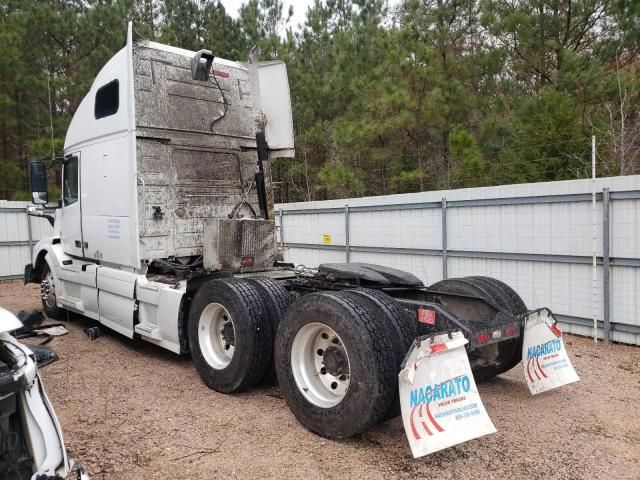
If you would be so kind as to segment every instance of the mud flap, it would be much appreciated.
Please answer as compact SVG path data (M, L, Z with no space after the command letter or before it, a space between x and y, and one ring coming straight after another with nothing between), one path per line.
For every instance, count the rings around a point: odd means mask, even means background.
M562 337L562 333L556 324L557 322L549 309L543 308L530 313L525 320L525 325L522 362L524 366L525 379L532 394L536 394L580 380L568 357Z
M399 376L399 385L402 416L405 431L414 459L481 436L496 432L494 425L488 416L478 393L465 348L468 341L460 331L452 334L443 334L415 341L404 360Z

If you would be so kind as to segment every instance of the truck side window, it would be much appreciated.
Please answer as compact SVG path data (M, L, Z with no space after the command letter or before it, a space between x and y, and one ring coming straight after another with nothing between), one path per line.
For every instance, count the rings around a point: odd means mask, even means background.
M66 206L73 204L78 200L78 158L74 156L65 162L63 168L63 205Z
M95 118L98 119L106 117L114 114L118 111L119 105L119 81L116 79L97 89L95 100L94 111Z

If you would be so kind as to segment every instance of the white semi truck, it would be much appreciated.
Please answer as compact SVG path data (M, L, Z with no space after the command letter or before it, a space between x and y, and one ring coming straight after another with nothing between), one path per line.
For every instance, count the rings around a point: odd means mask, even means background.
M461 346L476 379L490 378L514 367L521 361L526 305L510 287L492 278L478 277L445 280L428 287L410 273L371 264L323 264L316 270L300 269L278 261L269 160L294 155L292 118L286 69L282 61L259 62L253 53L246 64L224 60L207 51L193 52L136 38L130 25L126 45L103 67L74 116L67 133L62 162L62 197L51 220L54 235L39 241L25 270L25 281L41 283L43 308L50 317L59 317L66 311L84 315L123 335L148 341L178 354L190 354L203 381L218 392L231 393L277 378L284 397L299 421L314 432L329 438L349 437L402 412L413 429L416 416L429 413L430 389L414 391L407 406L398 390L398 375L424 341ZM30 214L46 216L42 207L47 203L46 162L33 162L29 171L34 201ZM469 384L457 380L458 393L468 392Z

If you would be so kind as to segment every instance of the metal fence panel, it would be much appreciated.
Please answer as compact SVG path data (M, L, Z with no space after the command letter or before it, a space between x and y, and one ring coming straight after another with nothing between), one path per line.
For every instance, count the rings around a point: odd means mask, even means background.
M430 284L448 276L487 275L503 280L518 291L529 306L547 306L560 315L567 331L588 335L593 335L593 303L591 269L593 244L591 239L592 219L591 193L594 185L591 180L568 181L491 187L276 205L280 244L285 248L285 260L313 267L325 262L358 261L377 263L407 270ZM597 275L596 311L599 322L610 321L610 339L640 345L640 175L597 179L596 237ZM603 200L604 189L608 189L606 209ZM606 276L604 264L610 266Z
M505 281L518 291L529 306L548 306L562 318L568 332L592 335L591 236L591 180L568 181L492 187L277 205L276 218L279 229L279 243L285 247L285 260L312 267L324 262L362 261L392 266L414 273L429 285L447 276L489 275ZM640 345L640 176L599 178L595 184L598 195L596 248L598 259L597 315L601 325L608 318L611 323L610 339ZM0 201L0 278L19 278L30 259L29 220L31 224L32 244L51 234L51 228L45 219L26 216L26 207L31 203ZM606 187L610 190L608 214L609 248L605 248L603 191ZM610 275L603 275L607 252L610 256Z
M21 278L24 273L24 266L31 261L31 244L35 244L39 239L52 235L52 228L46 219L26 216L26 207L33 204L29 202L0 201L0 279ZM29 235L29 221L31 225L31 243Z

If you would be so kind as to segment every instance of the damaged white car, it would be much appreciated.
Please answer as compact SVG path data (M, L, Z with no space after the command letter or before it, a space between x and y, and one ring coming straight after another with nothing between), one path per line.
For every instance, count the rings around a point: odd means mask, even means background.
M10 333L22 327L22 323L10 312L0 307L0 479L20 480L24 479L43 480L67 478L88 479L82 468L67 456L60 425L51 404L46 395L38 372L34 354L28 347L21 343Z

